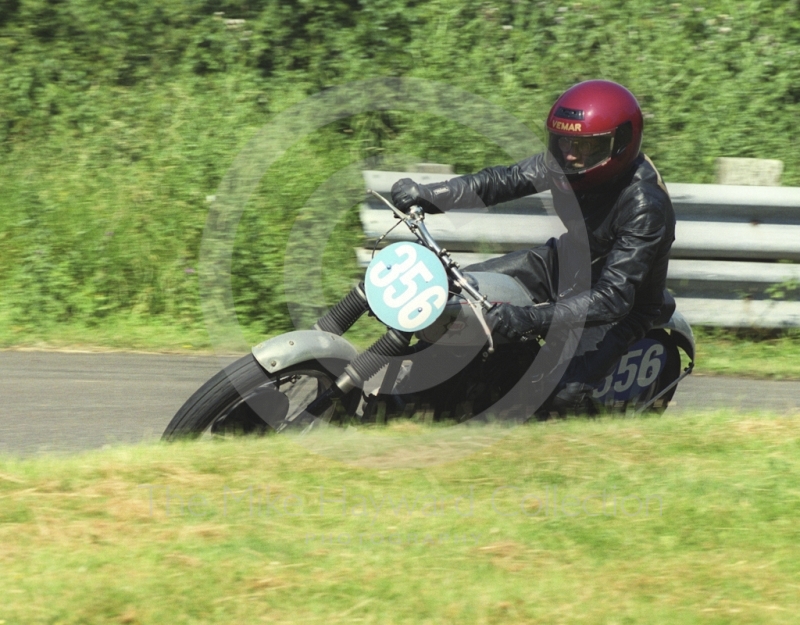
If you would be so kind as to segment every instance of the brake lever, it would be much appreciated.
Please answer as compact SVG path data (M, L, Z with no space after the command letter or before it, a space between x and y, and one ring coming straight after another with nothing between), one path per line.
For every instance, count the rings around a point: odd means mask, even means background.
M470 297L465 297L467 302L473 310L481 325L487 337L489 344L488 350L489 355L495 352L492 330L489 326L484 315L485 314L483 309L479 302L475 302ZM486 314L495 308L496 303L486 310Z
M372 195L376 198L381 201L389 207L393 212L397 218L403 220L403 221L410 220L410 216L404 213L397 208L388 200L380 194L372 189L367 189L367 193Z
M483 311L485 316L489 314L499 306L500 306L501 302L495 302ZM520 342L525 342L531 339L529 336L521 335L518 340ZM491 330L493 331L493 327ZM487 325L488 327L488 322Z

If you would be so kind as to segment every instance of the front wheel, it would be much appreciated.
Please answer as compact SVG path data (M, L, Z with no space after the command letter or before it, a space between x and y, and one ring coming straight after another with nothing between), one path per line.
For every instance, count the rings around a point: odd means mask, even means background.
M251 353L222 370L210 379L188 399L171 420L162 436L163 440L172 441L182 438L196 438L206 433L216 434L237 433L243 434L262 433L281 428L303 413L304 408L332 385L338 375L336 370L344 368L347 362L333 363L326 360L326 365L333 368L333 372L314 359L296 364L274 373L266 372ZM318 417L325 422L330 419L337 407L332 406Z

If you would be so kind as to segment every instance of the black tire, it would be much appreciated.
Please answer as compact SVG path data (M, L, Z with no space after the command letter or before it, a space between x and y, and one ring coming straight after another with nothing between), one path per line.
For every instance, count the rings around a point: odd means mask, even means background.
M666 359L665 364L655 383L648 387L646 391L631 401L627 407L631 407L636 411L638 411L667 387L679 376L681 363L679 350L668 333L662 329L656 329L648 332L645 338L656 340L664 346ZM666 409L676 390L676 384L653 404L646 409L646 413L663 413Z
M648 332L644 338L656 341L665 348L665 363L657 378L647 387L637 394L623 401L611 399L606 399L606 403L593 401L591 414L597 413L614 414L626 414L630 412L638 413L655 397L664 389L670 385L680 374L680 354L677 347L669 334L664 329L655 329ZM673 387L651 405L644 410L648 413L663 413L677 388Z
M681 372L681 359L679 350L672 338L664 329L656 329L649 332L647 336L659 341L665 346L666 352L666 360L664 368L659 375L655 391L651 394L649 400L656 396L679 377ZM656 413L663 413L667 408L677 389L677 385L675 385L646 410L647 412Z
M210 379L188 399L171 420L162 436L162 440L169 441L186 438L197 438L206 432L217 433L265 433L300 414L305 406L332 385L337 376L315 360L305 361L271 374L264 370L252 354L248 354L222 370ZM334 411L333 407L321 414L319 419L328 420ZM343 368L346 363L336 363ZM331 366L331 362L326 360L326 365Z

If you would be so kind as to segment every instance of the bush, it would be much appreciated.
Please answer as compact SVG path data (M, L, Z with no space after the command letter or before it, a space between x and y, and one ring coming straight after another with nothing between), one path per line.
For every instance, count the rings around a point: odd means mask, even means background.
M795 1L710 2L704 8L644 1L571 3L458 1L362 0L183 2L0 0L0 161L3 173L0 212L0 280L13 323L24 325L77 321L95 325L111 315L140 314L187 326L201 323L196 266L209 197L245 142L278 113L327 87L376 76L407 76L439 81L481 95L538 131L553 99L575 81L600 76L624 82L640 98L646 117L645 149L671 181L711 182L716 156L744 156L783 159L785 184L800 184L796 121L800 116L800 15ZM460 173L510 159L496 147L455 124L433 117L386 110L360 115L325 127L284 155L246 208L237 237L233 282L240 319L263 332L289 328L281 275L288 232L298 211L320 183L350 163L402 154L453 164ZM328 297L341 293L358 273L350 251L359 239L353 211L347 227L338 229L338 246L325 254L335 265L327 271Z

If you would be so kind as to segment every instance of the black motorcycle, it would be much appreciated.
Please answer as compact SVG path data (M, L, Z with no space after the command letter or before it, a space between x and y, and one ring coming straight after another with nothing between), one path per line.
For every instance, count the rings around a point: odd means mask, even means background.
M430 235L418 206L405 215L379 194L373 192L415 236L416 242L394 243L374 255L362 281L308 330L293 331L267 340L207 381L177 412L162 435L165 440L211 434L305 431L326 423L383 423L390 419L411 417L458 423L473 419L500 419L527 420L539 410L560 376L567 359L558 349L547 349L542 340L511 342L492 334L483 313L500 302L526 307L536 304L522 285L510 276L485 272L462 272L457 263ZM593 393L593 407L599 412L621 413L665 410L679 383L694 367L695 345L691 328L670 297L659 324L629 350ZM375 315L388 329L378 341L361 353L342 335L365 313ZM682 373L679 348L686 353L689 363Z

